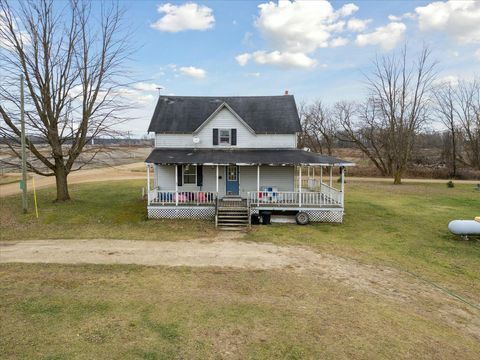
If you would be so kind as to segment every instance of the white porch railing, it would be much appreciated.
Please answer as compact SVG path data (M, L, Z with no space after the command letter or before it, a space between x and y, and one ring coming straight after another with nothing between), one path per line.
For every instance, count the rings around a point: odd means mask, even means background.
M274 192L263 191L257 192L248 192L248 199L250 204L258 206L265 205L285 206L296 207L306 207L310 206L314 207L329 206L342 206L342 192L323 184L322 187L322 192L282 192L284 191Z
M151 190L148 195L148 203L154 205L215 205L217 194L216 192L198 191L182 191L178 192L172 191L155 190Z

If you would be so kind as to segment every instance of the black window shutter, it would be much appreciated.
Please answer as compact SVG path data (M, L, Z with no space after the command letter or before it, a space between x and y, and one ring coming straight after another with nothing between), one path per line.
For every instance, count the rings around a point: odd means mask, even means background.
M178 186L182 186L183 180L182 173L183 175L182 169L182 165L178 165L177 168L177 184Z
M197 186L201 187L202 185L203 187L203 169L202 165L197 165Z
M218 129L215 129L214 127L213 132L213 145L218 145Z
M237 145L237 129L231 129L231 145Z

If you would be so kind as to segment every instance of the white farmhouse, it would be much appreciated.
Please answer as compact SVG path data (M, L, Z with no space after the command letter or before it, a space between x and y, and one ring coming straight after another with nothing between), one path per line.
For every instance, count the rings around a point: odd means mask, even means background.
M247 225L259 215L280 214L295 215L299 224L311 221L342 222L344 210L344 168L354 164L332 157L297 149L297 140L301 127L294 96L288 95L278 96L210 97L160 96L148 130L155 133L155 147L146 160L148 173L148 218L215 218L217 226L234 228ZM333 184L334 169L341 179L340 184ZM153 166L153 180L150 174Z

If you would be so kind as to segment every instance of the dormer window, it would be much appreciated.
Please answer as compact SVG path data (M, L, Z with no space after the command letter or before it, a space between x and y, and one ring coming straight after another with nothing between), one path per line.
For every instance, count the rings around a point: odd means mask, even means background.
M222 145L230 145L231 143L231 134L230 129L219 129L219 144Z
M236 146L237 144L237 129L233 128L229 129L220 129L214 128L213 131L213 145L228 146Z

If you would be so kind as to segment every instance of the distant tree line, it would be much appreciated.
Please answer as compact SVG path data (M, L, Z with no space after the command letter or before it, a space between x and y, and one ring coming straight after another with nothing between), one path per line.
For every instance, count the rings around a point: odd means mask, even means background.
M376 58L373 63L373 71L365 76L367 95L364 101L359 102L347 101L339 101L330 106L320 100L299 106L303 132L298 146L331 155L336 147L354 147L359 149L378 170L382 176L392 177L395 184L400 184L408 167L417 156L419 142L440 149L451 178L457 176L459 166L480 170L480 79L462 80L457 84L437 81L437 63L431 59L431 52L426 46L412 62L405 46L400 53Z

